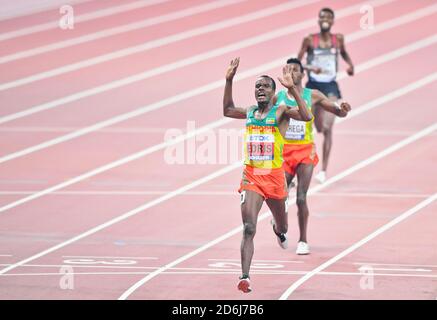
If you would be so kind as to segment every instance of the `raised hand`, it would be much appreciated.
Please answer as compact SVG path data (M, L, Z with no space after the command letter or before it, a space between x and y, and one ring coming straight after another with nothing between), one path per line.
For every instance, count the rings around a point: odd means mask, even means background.
M321 74L323 71L320 67L312 66L311 69L312 72L316 74Z
M237 69L239 65L240 57L233 59L228 67L226 74L226 80L229 81L233 80L234 77L236 73Z
M297 88L294 82L294 75L293 75L291 66L287 64L283 68L283 74L282 78L280 77L278 77L279 82L285 87L291 90L293 90L297 89Z

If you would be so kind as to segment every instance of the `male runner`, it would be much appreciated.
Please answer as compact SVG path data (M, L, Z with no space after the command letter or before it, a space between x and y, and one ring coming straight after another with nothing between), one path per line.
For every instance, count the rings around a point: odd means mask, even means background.
M306 122L298 121L290 119L288 128L285 135L283 154L284 161L283 165L286 176L288 188L292 187L292 181L295 175L297 175L297 189L296 202L298 209L297 215L299 224L300 236L296 251L296 253L302 255L311 253L309 247L307 240L307 228L309 212L306 198L314 167L318 164L318 158L314 142L312 130L313 122L318 120L316 115L313 120ZM292 58L287 60L287 64L292 72L292 78L299 94L305 101L307 108L317 106L333 116L345 117L351 109L350 105L345 102L339 104L329 99L322 93L315 89L302 88L302 79L304 75L304 70L301 63L298 59ZM276 104L285 104L288 106L296 106L295 98L289 94L289 91L281 90L277 95L274 100ZM286 203L286 209L288 209L288 200Z
M246 293L251 291L249 272L254 250L253 240L256 232L257 218L262 205L265 200L273 215L273 228L280 246L285 249L287 248L287 236L288 222L285 207L285 199L287 195L287 190L282 158L283 138L289 122L290 118L302 121L308 121L312 119L312 114L301 98L293 81L289 65L283 68L283 78L278 80L289 90L296 101L297 107L288 107L284 105L273 105L272 101L275 91L275 83L273 79L264 75L257 79L255 85L255 97L258 104L247 108L235 107L232 95L232 82L239 64L239 57L231 61L226 73L226 83L224 91L223 108L224 116L239 119L246 119L246 132L244 137L245 165L239 191L241 195L241 210L243 225L243 235L241 245L241 255L242 275L237 285L238 289Z
M338 67L338 53L340 53L345 62L348 64L347 73L352 77L354 73L354 66L350 57L346 50L344 36L341 34L335 34L331 33L331 28L334 23L334 13L332 9L328 8L324 8L320 10L318 24L319 22L320 32L316 34L312 34L306 37L303 41L302 46L298 55L298 59L302 61L304 54L307 53L307 64L305 67L309 72L309 80L306 85L306 88L317 89L334 102L341 98L341 94L336 79ZM327 112L315 105L313 112L315 119L315 125L318 132L322 132L324 138L323 147L323 153L322 170L316 175L316 179L321 183L325 181L329 158L332 146L333 127L335 116Z

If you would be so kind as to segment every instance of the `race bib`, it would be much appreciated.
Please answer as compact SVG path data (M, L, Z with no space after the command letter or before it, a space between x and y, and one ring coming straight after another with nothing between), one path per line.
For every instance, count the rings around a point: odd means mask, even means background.
M270 160L274 160L274 143L275 139L273 134L249 134L247 137L247 151L249 160L261 161Z
M290 119L289 125L285 135L285 139L290 140L303 140L305 139L306 129L306 122L304 121L300 121L292 119Z
M334 54L315 54L313 60L312 65L316 66L322 69L321 73L317 74L311 72L311 77L319 81L324 82L328 82L333 80L336 76L336 55Z

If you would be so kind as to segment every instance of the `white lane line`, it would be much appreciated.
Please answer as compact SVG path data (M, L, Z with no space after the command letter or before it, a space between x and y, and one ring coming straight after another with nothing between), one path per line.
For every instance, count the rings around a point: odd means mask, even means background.
M235 120L228 118L223 118L195 130L191 131L176 138L159 144L115 161L63 182L33 194L0 207L0 213L4 212L10 209L64 188L119 166L143 157L154 152L176 144L180 142L226 124ZM382 105L394 99L424 86L437 80L437 72L404 87L368 103L357 109L352 111L348 117L343 119L348 119ZM378 100L378 104L374 102ZM362 109L365 111L360 111Z
M75 131L83 128L78 126L73 127L35 126L4 126L0 128L0 132L16 132L23 133L27 132L36 133L44 133L51 132L62 133ZM154 133L165 134L169 127L110 127L98 130L99 133L118 134L135 134ZM372 136L405 136L415 133L410 130L376 130L372 131L362 130L358 130L354 131L350 129L345 129L341 130L337 130L335 134L340 135Z
M384 225L368 235L348 248L319 266L308 273L295 282L280 296L279 300L285 300L297 289L304 283L317 274L338 261L375 238L379 235L383 233L414 214L418 212L422 209L433 203L437 198L437 192L431 196ZM437 124L433 126L436 128Z
M58 10L61 5L66 4L66 0L43 0L33 1L31 4L29 1L3 0L1 2L0 21L1 21L32 15L45 11L57 8ZM69 0L67 4L73 5L81 4L85 2L89 2L92 0Z
M81 127L56 127L34 126L17 126L9 127L5 126L0 128L0 132L70 132L81 129ZM112 127L100 130L99 129L99 133L130 133L134 134L153 133L160 133L164 134L168 128L162 127L163 128L151 127L146 128L142 127Z
M437 124L433 124L410 137L394 144L380 152L358 163L327 180L323 185L319 185L310 189L307 196L310 196L315 193L326 188L359 170L368 166L383 158L408 145L428 135L437 129ZM157 270L153 272L146 277L138 281L122 294L119 298L121 300L127 299L134 291L161 273L191 258L242 231L242 227L239 226L217 238L169 263ZM270 212L268 211L258 216L258 221L261 221L270 216ZM289 201L291 203L295 201L295 197Z
M110 163L92 170L61 183L33 194L29 196L13 202L0 208L0 213L17 206L48 194L92 177L96 175L137 159L164 148L178 143L203 132L207 132L212 129L226 123L230 122L230 118L224 118L210 125L207 125L201 128L192 131L186 134L180 136L172 140L156 145L152 147Z
M397 194L393 193L356 193L352 192L350 193L346 192L342 193L336 192L331 193L327 192L329 193L318 193L317 196L338 197L366 197L387 198L426 198L430 196L430 194L405 194L401 193Z
M257 262L266 263L266 262L273 263L304 263L304 261L294 260L283 261L279 260L252 260L253 263L259 263ZM228 261L232 262L236 262L240 263L241 260L239 259L222 259L216 258L218 259L206 259L209 261L224 261L224 262Z
M130 112L119 115L67 134L24 149L0 157L0 164L44 149L85 135L102 129L161 108L167 106L176 104L179 102L193 97L223 87L223 79L207 85L163 100L152 104L144 106ZM434 35L377 57L356 66L356 74L383 64L392 60L429 46L437 42L437 35ZM397 94L384 96L369 103L360 108L353 110L348 117L353 117L369 110L379 105L383 101L388 101L404 94L404 90L414 90L430 81L434 81L436 73L420 80L394 92ZM286 61L286 57L271 62L255 68L247 70L237 75L235 81L239 81L272 69L281 65ZM346 72L341 72L337 78L340 80L346 77ZM222 119L210 123L213 127L224 120ZM341 123L346 118L339 118L336 123ZM225 124L234 120L228 120Z
M96 19L106 17L125 12L146 7L149 6L166 2L170 0L142 0L134 2L110 7L105 9L97 10L92 12L74 16L74 20L75 24L76 24ZM59 20L54 20L46 23L23 28L16 30L0 34L0 41L3 41L18 37L25 36L35 33L59 28Z
M432 265L414 264L404 264L386 263L367 262L355 262L352 264L357 265L376 266L390 266L407 267L411 267L430 268L437 268L437 265Z
M314 25L314 20L310 19L303 22L284 28L262 34L258 36L239 41L233 44L200 54L175 62L164 65L157 68L148 70L122 79L117 80L58 99L35 106L19 112L0 117L0 124L1 124L60 106L75 101L121 87L164 73L172 71L231 52L299 31L309 28ZM190 97L188 94L182 95L180 94L151 105L140 108L141 109L146 109L154 110L174 103L173 101L177 96ZM407 22L412 21L421 17L418 13L425 14L430 13L420 11L391 20L400 25ZM199 95L205 90L208 91L223 86L223 79L200 88L204 89L190 91L190 94ZM360 7L360 4L338 11L337 19L343 17L356 14ZM378 24L378 28L371 30L359 31L362 38L385 30L385 23ZM288 58L288 56L275 60L275 64L265 64L264 66L270 66L267 70L283 65ZM374 0L373 6L395 1L393 0ZM236 82L242 77L241 73L235 79ZM426 10L434 10L427 6ZM394 28L391 24L389 28ZM348 39L348 44L352 41Z
M159 258L155 257L128 257L118 256L120 257L114 256L71 256L67 255L65 256L61 256L64 258L87 258L110 259L126 259L145 260L156 260Z
M220 80L213 83L173 97L161 101L109 119L53 139L1 157L0 158L0 164L32 153L73 139L84 135L127 120L168 105L173 105L181 101L218 88L222 87L223 82ZM357 74L405 55L424 48L437 42L437 35L434 35L377 57L356 66ZM247 78L278 66L286 60L276 59L274 63L269 63L256 68L250 69L238 75L236 81ZM372 108L380 104L380 100L374 100L372 104L367 104L361 108L353 110L348 117L353 117ZM413 89L417 86L423 85L419 82L411 84L411 85L396 91L396 95L402 95L404 89ZM347 76L343 71L337 78L340 80ZM392 99L393 95L387 95L379 99ZM345 120L343 119L338 119L337 124ZM430 75L431 79L434 75Z
M372 270L383 271L394 271L411 272L431 272L434 271L430 269L416 268L384 268L372 267Z
M87 269L120 269L140 270L155 270L160 268L156 266L155 267L147 266L124 266L116 265L118 266L92 265L86 265L84 264L80 265L76 265L65 263L61 265L55 265L51 264L47 265L33 265L29 264L20 266L20 267L33 268L60 268L66 266L70 266L74 269L78 268ZM230 268L224 268L202 267L182 267L178 268L171 268L171 271L222 271L241 272L241 268L234 269ZM291 271L282 269L282 270L270 268L269 266L263 266L256 268L253 270L260 271L285 272ZM0 264L0 266L11 266L11 264Z
M189 39L204 34L209 33L252 21L302 6L304 6L321 0L298 0L300 1L285 3L234 18L211 24L172 35L143 43L143 44L126 48L78 62L67 65L8 82L0 84L0 91L6 90L41 80L53 77L92 66L124 57L137 53L143 52L170 44L176 42Z
M224 275L228 274L230 275L241 274L241 270L236 271L167 271L162 274L165 275L182 275L186 274L195 275ZM73 272L67 274L71 275L147 275L151 272L144 271L142 272ZM372 273L372 276L379 277L402 277L433 278L437 278L437 275L421 274L396 274L376 273ZM287 271L283 272L265 271L251 271L251 274L262 275L304 275L308 271ZM65 273L17 273L0 275L0 277L33 276L65 276ZM345 272L322 272L317 275L336 276L358 276L362 277L363 273Z
M148 269L154 270L158 268L159 267L139 266L132 266L110 265L74 265L74 266L67 263L62 264L28 264L22 265L19 267L38 268L60 268L69 265L75 268L79 268L104 269L141 269L150 270ZM0 264L1 267L6 267L11 266L11 264ZM185 268L177 268L181 270L187 269ZM204 270L208 270L210 269L206 269Z
M185 17L188 17L200 13L207 12L214 9L221 8L241 2L248 1L246 0L220 0L213 2L204 4L179 11L133 23L128 24L104 30L78 37L31 49L0 57L0 64L3 64L25 58L33 57L33 56L52 51L67 48L76 45L128 32L167 22Z
M54 192L50 195L86 195L92 196L101 195L117 195L121 196L132 195L163 195L171 192L171 190L167 191L120 191L114 190L116 191L64 191ZM184 192L183 196L225 196L229 195L233 196L237 196L235 192L231 191L189 191L185 193ZM36 191L0 191L0 195L27 195L32 194Z

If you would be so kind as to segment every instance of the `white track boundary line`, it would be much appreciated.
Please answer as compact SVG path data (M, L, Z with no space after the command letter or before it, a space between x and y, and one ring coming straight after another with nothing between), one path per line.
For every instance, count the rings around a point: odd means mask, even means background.
M156 151L175 144L222 125L234 121L229 118L224 118L180 136L172 140L160 143L154 146L128 156L115 161L92 170L68 180L33 194L29 196L15 201L1 207L0 208L0 213L4 212L25 203L66 187L87 179L96 175L145 156ZM355 114L362 114L367 111L373 109L401 96L437 80L437 72L390 93L385 96L378 98L379 104L376 104L372 101L364 105L355 112L352 111L350 115L344 119L349 119L353 118Z
M26 58L56 50L62 49L100 39L136 30L181 18L192 16L192 15L205 12L230 5L232 5L248 0L219 0L214 2L204 4L168 14L125 25L120 26L100 31L75 38L39 47L0 57L0 64L3 64Z
M156 190L146 191L128 191L122 190L104 191L94 190L96 191L76 190L74 191L66 191L52 192L51 195L68 196L74 196L78 195L83 196L100 196L98 195L106 196L111 195L115 196L157 195L163 195L169 192L164 190L160 191ZM376 198L426 198L430 196L430 194L408 193L382 193L346 192L334 192L330 193L318 193L317 196L324 197L324 196L331 197L340 197L347 198L345 197ZM188 191L180 196L231 196L235 197L236 193L233 191ZM31 195L36 191L0 191L0 196L7 195Z
M195 275L224 275L228 274L230 275L241 274L241 270L237 271L167 271L162 274L165 275L182 275L186 274ZM134 272L69 272L68 275L146 275L151 273L146 271L140 272ZM430 278L437 278L437 275L423 274L400 274L378 273L372 273L372 276L385 277L407 277ZM65 276L65 273L15 273L13 274L6 274L0 275L0 277L29 276ZM277 273L279 272L252 271L251 274L264 275L302 275L306 274L306 271L292 271ZM318 275L335 276L363 276L363 273L345 272L322 272Z
M2 0L1 3L2 7L0 13L0 22L3 22L7 20L11 21L11 20L24 17L28 17L42 12L46 12L51 10L55 10L61 6L65 4L66 0L44 0L34 1L34 3L29 3L29 1L24 1ZM90 2L90 0L69 0L68 3L70 5L75 6L83 3Z
M136 53L140 53L176 42L189 39L204 34L209 33L241 24L279 13L302 6L307 5L320 0L302 0L294 2L286 3L233 18L204 26L143 43L143 44L130 47L119 50L74 63L42 72L19 79L0 84L0 91L2 91L17 87L37 81L57 76L117 59L131 55Z
M431 196L410 209L381 227L371 233L367 236L348 248L319 266L295 282L280 296L279 300L286 300L296 289L315 275L338 261L362 246L376 237L419 211L429 205L437 199L437 192ZM437 126L435 125L431 127L437 128Z
M197 63L251 46L305 29L310 28L314 23L313 18L303 22L281 29L276 30L248 39L239 41L227 46L193 56L189 58L174 62L121 79L120 79L58 99L28 108L28 109L15 113L0 117L0 124L4 123L67 104L82 99L134 83L164 73L168 72ZM429 7L425 8L426 10L416 12L379 24L377 28L370 30L363 30L359 31L360 37L366 37L394 27L393 24L400 25L430 14L429 12L437 11L437 4L434 9ZM156 109L172 104L175 97L186 96L188 94L180 94L150 105L140 108L148 111L141 112L143 113ZM189 93L197 95L204 92L204 90L209 91L222 85L223 79L202 87L203 90L194 90ZM347 16L358 13L357 12L361 5L356 5L339 11L338 16ZM264 67L271 65L270 69L280 66L288 59L288 56L275 60L276 64L263 64ZM373 6L383 3L391 2L395 0L374 0ZM237 75L235 81L241 78L241 74ZM349 44L353 39L348 40ZM254 68L253 71L259 68Z
M241 166L241 162L237 162L231 165L206 176L153 201L147 203L93 228L72 238L52 247L20 261L0 270L0 276L5 273L29 262L51 253L86 237L96 233L139 213L147 209L207 182L217 177L225 174ZM395 144L387 148L371 157L364 160L344 171L329 179L323 184L310 189L308 193L309 196L321 190L363 168L420 139L428 135L437 129L437 123L422 130L414 135ZM186 260L229 238L242 230L241 226L233 229L225 234L168 264L160 268L138 282L124 292L120 299L125 299L139 287L164 271L169 269ZM258 221L262 221L271 215L268 210L259 216Z
M366 159L358 163L327 180L323 185L319 185L310 189L308 193L308 197L315 193L326 188L334 183L371 164L418 140L428 135L437 129L437 125L436 123L422 130L410 137L401 141ZM242 227L240 226L217 238L169 263L157 270L153 272L133 285L120 296L119 300L126 300L133 292L146 283L164 271L177 265L191 258L204 251L221 242L242 231ZM270 212L268 211L259 216L258 221L261 221L270 216ZM293 198L290 202L292 203L295 199Z
M76 258L80 259L82 258L86 259L90 258L107 259L127 259L146 260L156 260L159 258L155 257L133 257L115 256L75 256L65 255L67 256L62 256L62 258Z
M162 107L175 104L181 101L207 92L219 88L223 86L223 79L210 84L170 98L135 110L97 123L44 142L0 157L0 164L44 149L76 138L130 119ZM437 42L437 34L420 40L419 41L374 58L356 66L356 74L360 73L413 52L434 44ZM241 74L237 75L238 80L242 80L270 69L276 66L283 64L286 58L285 57L274 61L274 63L269 63L256 68L247 70ZM360 108L352 112L348 117L353 117L361 113L366 111L373 106L367 105L364 109ZM341 72L337 78L340 80L346 77L346 72ZM396 91L396 95L402 95L404 88ZM379 104L378 100L374 100L374 107ZM337 123L344 121L343 119L338 119ZM219 120L210 124L218 123L223 120Z
M167 141L126 157L120 159L92 170L56 185L37 192L27 197L15 201L4 206L0 207L0 213L1 213L25 203L84 180L96 175L145 156L149 154L180 142L230 122L235 120L228 118L224 118L180 136L172 140ZM372 101L364 105L360 108L355 111L357 112L352 111L346 119L353 118L357 114L361 114L385 103L424 86L437 80L437 72L411 84L390 93L385 96L378 98L379 104L376 104Z
M105 9L97 10L92 12L79 15L75 15L74 20L76 24L100 18L106 17L125 12L146 7L149 6L162 3L169 2L169 0L142 0L126 4L110 7ZM42 24L36 25L29 27L21 28L21 29L3 33L0 34L0 41L4 41L18 37L25 36L39 32L55 29L59 28L59 20L55 20Z
M413 267L432 268L437 268L437 265L427 265L409 264L404 264L386 263L368 262L355 262L352 264L357 265L378 266L380 265L383 266L396 266Z

